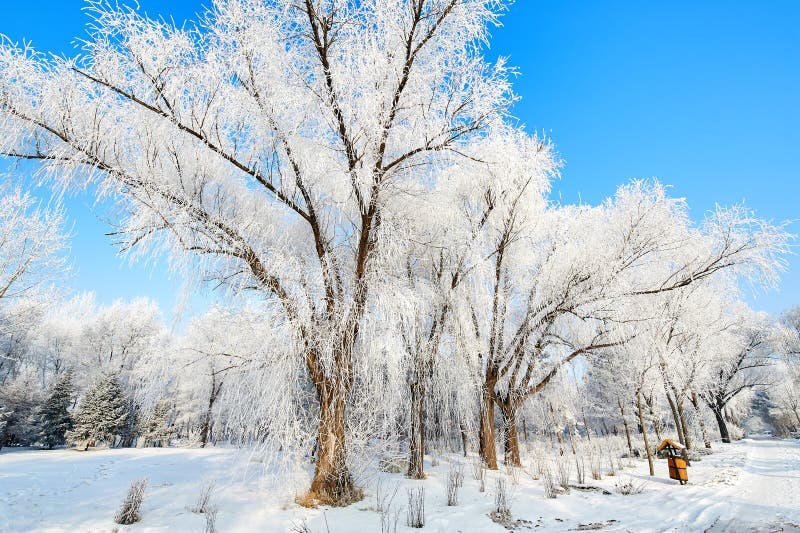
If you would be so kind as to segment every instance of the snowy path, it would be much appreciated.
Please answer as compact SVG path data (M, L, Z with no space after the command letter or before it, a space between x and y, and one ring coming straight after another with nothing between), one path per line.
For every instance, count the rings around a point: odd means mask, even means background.
M324 532L326 519L332 533L370 533L380 531L379 516L374 510L374 481L365 486L368 494L365 500L345 509L307 510L293 504L290 497L282 500L270 499L272 492L259 474L261 465L251 457L230 449L127 449L88 452L60 451L0 452L0 532L112 532L116 526L110 521L131 480L146 476L150 481L141 524L119 528L119 532L202 532L205 519L186 510L197 498L203 479L217 479L218 529L222 532L284 532L306 520L311 532ZM617 476L590 483L613 492L615 484L630 477L647 483L643 494L626 496L574 490L553 500L544 498L540 483L521 473L518 485L512 486L514 518L530 522L516 531L555 532L595 529L619 532L745 532L800 531L800 440L746 440L729 445L715 444L715 453L695 462L689 471L690 483L684 487L666 478L666 461L658 460L655 478L649 478L644 460ZM490 473L482 494L468 464L464 465L465 481L457 508L445 506L444 483L448 467L445 461L437 467L429 467L429 479L422 483L426 491L427 526L421 531L452 533L507 531L487 518L492 504L495 473ZM385 475L384 487L400 484L395 502L400 510L398 532L416 531L404 527L405 488L421 485L397 475Z
M645 463L623 474L648 483L644 493L627 497L591 495L578 495L585 503L577 503L568 510L569 527L549 526L546 519L540 531L562 531L579 529L582 525L617 520L601 531L672 532L793 532L800 533L800 440L746 439L730 445L715 443L713 454L693 463L689 470L690 483L684 487L668 479L665 460L656 460L656 477L648 477ZM613 491L614 480L608 477L597 484Z
M752 531L800 531L800 443L765 439L743 440L744 451L738 466L733 471L739 475L734 484L721 492L720 496L723 502L710 506L711 510L719 509L719 520L710 531L741 531L745 527Z

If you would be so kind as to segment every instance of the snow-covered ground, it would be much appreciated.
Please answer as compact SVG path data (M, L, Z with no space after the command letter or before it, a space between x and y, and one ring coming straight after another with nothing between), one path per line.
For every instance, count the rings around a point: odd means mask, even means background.
M232 449L148 449L81 451L0 451L0 532L46 531L51 532L157 531L198 532L205 528L204 516L189 511L206 479L216 479L217 526L220 533L290 531L304 523L310 532L381 532L379 514L374 510L377 479L371 482L364 500L345 509L305 509L291 502L291 498L275 498L258 464ZM658 460L655 479L647 476L647 462L639 461L616 476L589 483L612 492L574 490L553 500L544 498L541 483L522 472L516 485L506 477L513 494L513 516L519 521L516 531L559 531L599 529L603 531L800 531L800 440L748 439L729 445L715 444L715 453L695 462L689 471L690 483L684 487L667 478L666 460ZM492 508L496 477L507 475L490 471L482 494L468 459L464 466L464 482L457 507L446 507L445 482L449 464L444 459L436 468L428 465L429 479L419 482L388 474L381 480L384 491L398 489L393 506L400 511L397 531L417 531L405 527L406 488L425 486L427 532L499 532L507 530L487 517ZM142 477L150 478L140 524L119 527L111 521L131 480ZM615 483L631 478L646 482L644 493L624 496L614 492Z

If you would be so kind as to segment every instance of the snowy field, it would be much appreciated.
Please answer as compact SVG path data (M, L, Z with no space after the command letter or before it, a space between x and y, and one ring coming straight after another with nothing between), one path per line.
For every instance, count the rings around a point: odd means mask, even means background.
M304 509L288 499L273 497L259 464L232 449L162 449L151 448L90 451L4 451L0 453L0 532L107 532L111 531L162 532L203 532L206 519L189 511L206 479L216 479L217 528L221 533L244 532L296 531L305 524L310 532L380 532L380 515L374 510L377 479L368 487L366 499L345 509ZM444 481L449 467L446 460L429 469L429 478L423 482L408 480L399 475L387 475L380 481L385 491L399 485L393 506L399 513L398 531L414 531L405 526L406 487L425 486L426 532L501 532L507 529L489 520L497 476L505 477L513 495L512 509L517 531L570 531L591 530L614 531L800 531L800 440L748 439L729 445L716 445L714 454L694 463L689 471L690 483L685 487L667 479L666 460L658 460L656 478L648 478L646 461L639 461L616 476L588 483L611 492L574 490L553 500L544 498L541 483L522 472L516 482L505 474L489 472L485 492L481 493L468 459L464 466L464 482L457 507L446 507ZM140 524L119 527L111 521L131 479L149 477L149 486ZM643 493L625 496L615 493L615 484L630 478L646 483Z

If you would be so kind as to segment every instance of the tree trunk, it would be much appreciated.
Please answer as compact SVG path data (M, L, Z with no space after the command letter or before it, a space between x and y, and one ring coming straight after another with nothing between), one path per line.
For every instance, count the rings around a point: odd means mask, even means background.
M663 440L662 438L661 429L662 425L660 416L657 416L653 408L652 402L652 398L644 400L648 407L649 412L652 422L653 428L656 434L657 439L659 443Z
M424 466L424 452L425 448L424 437L425 431L424 408L424 386L419 379L410 385L411 393L411 426L409 458L409 464L407 473L407 477L414 479L425 479Z
M685 414L685 411L683 407L683 401L676 401L679 418L682 428L682 432L684 437L686 449L691 449L691 438Z
M501 410L505 423L504 458L506 466L520 467L521 463L517 425L517 418L516 407L512 398L508 398L500 402Z
M573 455L576 455L576 450L572 428L571 424L567 424L567 434Z
M660 442L664 441L663 440L661 432L661 422L658 418L654 416L653 426L656 434L657 440Z
M582 416L588 442L591 442L590 430L587 421L585 411L585 409L582 405Z
M711 442L705 422L701 410L700 405L697 394L693 391L691 395L691 401L697 415L705 448L710 449L711 447Z
M641 392L637 390L637 402L639 422L641 427L649 468L649 472L650 476L654 476L654 465L652 453L649 444L642 406L641 396Z
M209 438L211 427L213 411L213 406L217 398L222 385L222 382L217 383L215 374L212 367L211 378L211 388L207 408L201 428L200 440L202 448L206 447Z
M672 413L674 422L678 436L678 439L681 444L685 444L685 442L681 424L678 413L677 408L673 399L667 390L665 390L667 399Z
M712 410L714 414L719 427L720 436L723 443L731 443L730 435L728 431L727 425L722 413L721 408L715 406Z
M317 456L314 475L308 497L310 505L319 504L337 506L344 506L360 499L361 495L355 486L346 464L345 430L346 412L346 403L344 391L332 387L330 382L322 383L318 390L320 405Z
M483 463L487 469L494 470L498 470L494 422L494 381L488 379L483 392L482 405L479 426L479 452Z
M553 430L555 434L559 447L559 455L562 456L564 455L563 446L563 442L561 432L556 430L557 426L557 421L555 416L555 412L553 407L552 402L548 402L549 404L549 408Z
M468 450L468 437L466 429L462 423L460 423L459 426L461 437L463 456L467 458Z
M631 456L633 452L631 438L628 424L625 415L624 406L621 400L618 397L618 403L625 432L629 454Z

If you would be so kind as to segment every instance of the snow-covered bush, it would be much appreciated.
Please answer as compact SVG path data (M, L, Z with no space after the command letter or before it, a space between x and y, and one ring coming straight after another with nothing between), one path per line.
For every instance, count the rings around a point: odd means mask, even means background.
M406 460L404 457L400 457L394 454L387 454L379 459L378 467L381 472L397 474L405 471L407 466Z
M495 483L495 487L492 511L491 510L490 516L492 520L498 523L503 524L510 522L512 518L511 497L505 479L498 477Z
M572 459L566 455L556 458L555 463L555 481L563 490L567 494L570 490L570 481L572 469Z
M412 489L407 489L407 493L408 501L406 511L406 526L413 528L423 528L425 525L425 502L424 498L425 490L423 486L419 486L418 488Z
M448 506L454 506L458 505L458 492L463 484L464 475L463 472L463 465L459 462L451 462L449 468L446 480L446 497Z
M400 515L400 509L391 509L384 512L381 512L380 515L381 533L396 533Z
M606 456L608 462L608 466L607 475L610 476L616 476L618 468L618 464L617 459L613 450L609 449Z
M629 478L625 480L618 480L615 484L615 489L617 493L624 495L642 494L646 487L646 482L636 480L633 478Z
M594 449L589 452L589 463L591 476L593 480L601 480L603 476L602 475L602 471L603 455L596 449Z
M399 489L399 483L397 482L390 486L387 486L387 480L383 477L379 477L376 483L375 496L375 510L380 513L383 514L387 513L391 508L393 502Z
M575 455L576 467L576 478L577 484L581 485L585 484L586 478L586 470L585 461L582 455Z
M204 533L219 533L216 527L216 523L218 510L216 507L210 507L204 512L205 520L205 526Z
M558 493L557 484L553 475L549 467L545 465L542 468L540 472L540 478L545 498L553 499L557 498Z
M137 522L141 519L140 508L143 503L148 480L145 477L132 482L119 510L115 516L114 521L119 524L126 525L132 524Z
M213 500L216 489L216 482L212 479L208 479L203 482L200 487L200 492L196 501L189 509L192 513L206 513L213 509L214 509Z

